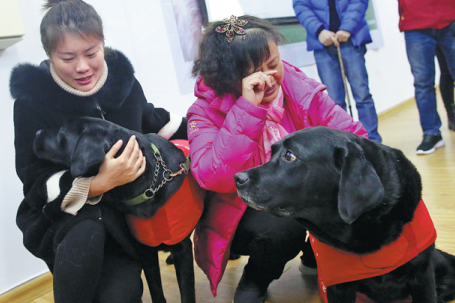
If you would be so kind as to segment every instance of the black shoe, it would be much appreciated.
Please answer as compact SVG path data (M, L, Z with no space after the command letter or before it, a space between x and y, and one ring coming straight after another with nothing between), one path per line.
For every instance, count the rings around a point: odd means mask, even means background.
M455 118L451 119L449 119L448 122L449 129L455 131Z
M229 258L229 260L236 260L240 258L241 256L240 254L236 254L230 253Z
M441 135L424 135L422 143L418 146L416 153L419 154L428 154L433 153L436 149L437 148L444 146L444 142Z
M241 278L235 292L233 303L264 303L266 298L267 293L267 289L270 283L270 282L259 282L250 281L245 278L245 272Z

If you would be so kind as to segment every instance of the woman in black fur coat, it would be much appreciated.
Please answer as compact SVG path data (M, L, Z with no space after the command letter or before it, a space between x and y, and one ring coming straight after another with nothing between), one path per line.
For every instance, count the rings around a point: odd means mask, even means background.
M67 169L47 161L38 159L33 152L34 135L40 129L60 127L67 119L84 116L103 118L127 128L144 133L157 133L168 139L186 139L186 119L173 115L161 108L156 108L146 100L129 60L120 52L104 48L104 37L101 19L93 7L80 0L48 0L45 6L48 10L41 23L41 40L49 59L36 66L29 64L21 64L13 69L10 81L11 94L15 98L14 113L16 160L16 171L23 184L24 197L17 214L17 224L22 232L25 247L35 256L44 260L53 274L55 302L140 302L142 294L141 268L135 248L135 241L130 234L123 215L105 206L102 199L102 194L113 188L135 180L144 171L145 162L134 136L127 142L118 142L107 154L98 174L90 178L73 178ZM127 145L118 159L113 157L123 144Z

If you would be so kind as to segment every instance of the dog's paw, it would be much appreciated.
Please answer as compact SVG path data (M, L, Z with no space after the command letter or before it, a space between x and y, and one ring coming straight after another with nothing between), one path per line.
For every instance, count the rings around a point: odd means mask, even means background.
M63 200L65 196L72 187L72 183L74 179L71 175L69 171L63 171L53 175L46 183L47 203L43 206L42 211L47 218L52 219L61 216L63 213L61 206Z
M169 265L173 265L174 263L174 258L172 254L171 254L167 257L166 262L166 264Z

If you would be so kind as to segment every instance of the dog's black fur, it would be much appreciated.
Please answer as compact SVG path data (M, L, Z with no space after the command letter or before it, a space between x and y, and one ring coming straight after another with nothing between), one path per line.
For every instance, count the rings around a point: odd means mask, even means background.
M269 163L240 173L235 176L237 189L240 196L250 207L270 212L278 216L294 218L307 228L312 235L322 242L339 249L358 254L372 253L397 239L403 230L403 226L412 220L414 212L421 198L422 185L420 175L412 163L398 150L368 140L354 134L324 127L315 127L302 130L289 135L272 147L272 157ZM433 244L408 263L384 275L362 280L334 285L327 288L328 302L355 303L355 291L364 293L377 302L390 302L412 296L413 302L432 303L442 303L455 299L455 257L434 248Z
M180 164L186 161L183 152L172 143L156 134L143 134L130 130L108 121L96 118L83 117L70 120L58 129L45 129L37 132L34 142L34 152L41 159L48 160L69 168L73 177L96 175L105 155L118 140L123 140L123 146L117 155L121 154L131 136L135 135L146 161L145 172L133 182L112 189L104 194L102 203L109 203L114 208L122 212L142 217L151 217L182 185L185 175L178 175L156 192L155 196L147 201L133 206L127 205L121 202L137 197L142 194L152 183L157 162L151 144L152 143L158 148L167 168L173 172L180 171ZM170 246L164 244L154 247L138 244L138 250L150 290L153 302L166 302L163 292L159 270L158 255L158 250L171 251L176 268L177 277L182 299L186 303L195 302L194 273L192 246L190 235L178 244ZM161 166L156 185L160 184L163 179L163 169Z
M118 140L123 140L123 145L118 155L122 153L125 146L131 136L135 135L143 154L146 158L146 168L144 173L133 182L113 189L103 195L103 202L111 203L111 206L123 212L142 217L150 217L154 215L159 207L163 205L177 190L183 182L184 175L177 176L159 190L153 198L146 202L138 205L130 206L120 202L134 198L140 195L151 185L156 163L151 143L155 144L160 151L167 168L174 172L180 169L180 163L186 162L183 152L170 142L156 134L143 134L130 130L108 121L96 118L83 117L70 120L58 129L45 129L37 132L34 142L34 152L38 157L70 168L73 177L88 176L96 175L105 155ZM162 168L156 184L162 183Z

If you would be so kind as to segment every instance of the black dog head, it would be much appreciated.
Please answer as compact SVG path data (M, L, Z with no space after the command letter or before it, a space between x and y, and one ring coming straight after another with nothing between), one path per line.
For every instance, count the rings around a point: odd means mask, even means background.
M405 221L409 222L420 197L421 190L420 177L415 168L399 151L368 140L354 134L324 127L314 127L295 132L272 146L272 157L269 162L261 166L236 174L235 179L238 192L241 198L251 207L273 213L279 216L296 218L310 230L313 234L334 244L352 250L366 250L364 245L360 248L355 247L354 239L361 241L368 237L373 237L375 233L367 234L372 226L391 223L390 217L395 216L399 209L404 213L396 216L400 219L398 225ZM395 207L405 194L412 203L410 211ZM364 237L352 236L356 233L365 233ZM401 226L392 227L400 231Z
M157 162L151 144L153 143L159 150L167 168L173 172L178 171L185 158L181 150L167 140L155 134L143 134L130 130L108 121L96 118L83 117L69 120L60 129L48 129L37 131L34 142L34 151L39 158L63 165L69 168L73 177L88 176L96 175L105 155L118 140L123 140L124 144L117 155L121 154L131 136L135 135L143 154L146 158L146 171L133 182L113 189L104 194L103 199L110 202L119 210L139 216L150 217L155 213L158 207L164 204L183 182L183 176L178 176L161 188L154 197L145 203L134 206L127 206L120 202L132 199L143 193L152 183ZM160 184L163 180L162 167L156 183Z
M66 122L61 128L55 129L46 129L38 131L35 137L34 144L34 152L39 158L48 160L65 166L71 169L71 173L73 177L88 176L92 176L96 174L100 165L103 160L106 153L115 142L115 138L120 138L128 140L128 134L133 133L117 126L113 123L95 118L78 118Z

